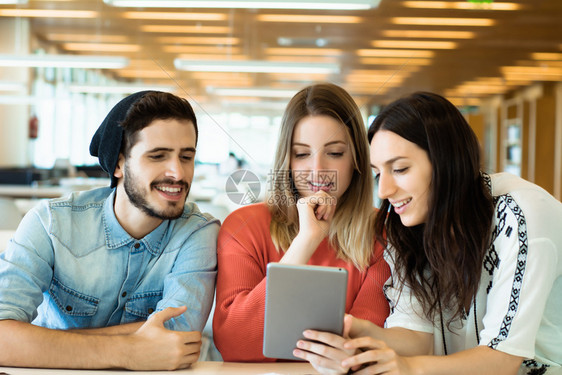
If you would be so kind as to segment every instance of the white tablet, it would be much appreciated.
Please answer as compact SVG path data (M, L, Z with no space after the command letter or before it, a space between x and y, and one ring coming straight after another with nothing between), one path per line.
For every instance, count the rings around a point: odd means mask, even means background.
M270 263L267 267L266 296L263 350L264 357L298 360L292 353L296 346L297 340L305 338L302 334L304 330L311 329L339 334L343 334L343 321L345 310L348 274L345 268L302 265L288 265L276 263Z

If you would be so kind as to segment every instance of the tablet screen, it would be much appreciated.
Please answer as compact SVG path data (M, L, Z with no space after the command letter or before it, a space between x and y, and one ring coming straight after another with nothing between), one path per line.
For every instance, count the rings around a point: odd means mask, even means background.
M345 268L302 265L288 265L276 263L270 263L267 267L266 296L263 351L264 356L274 358L300 360L292 355L298 340L304 338L302 332L307 329L331 332L342 335L343 329L343 320L345 311L348 272Z

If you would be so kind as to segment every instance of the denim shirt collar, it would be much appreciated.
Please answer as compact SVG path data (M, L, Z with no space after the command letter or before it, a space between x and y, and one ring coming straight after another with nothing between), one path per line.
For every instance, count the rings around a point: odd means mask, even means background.
M168 228L170 224L170 220L165 220L156 228L141 239L139 241L128 234L122 227L115 216L114 208L114 204L116 189L113 190L104 203L103 210L103 225L106 245L108 249L117 249L135 242L141 242L152 255L157 256L161 254L164 248L162 244Z

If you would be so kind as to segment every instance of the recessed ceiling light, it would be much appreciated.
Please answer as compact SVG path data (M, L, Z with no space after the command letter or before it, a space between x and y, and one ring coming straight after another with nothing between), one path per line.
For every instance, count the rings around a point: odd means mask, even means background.
M118 84L120 85L69 85L67 89L71 92L80 93L92 93L115 94L129 94L141 91L149 90L169 92L175 90L177 87L170 85L150 85L146 84L142 85Z
M228 72L268 73L332 73L336 74L340 72L339 65L326 63L301 63L285 62L263 61L224 61L220 60L200 61L192 61L188 59L182 59L176 58L173 63L177 69L191 71L205 71Z
M256 0L203 0L160 0L156 1L150 0L104 0L105 4L121 7L134 7L149 8L153 7L160 8L224 8L222 9L235 8L264 9L305 9L328 10L358 10L374 8L378 6L381 0L350 0L346 1L334 0L288 0L278 1Z
M445 31L431 30L383 30L382 32L384 37L399 38L413 38L446 39L471 39L476 37L476 33L469 31L457 31L449 30Z
M21 67L59 67L78 68L117 69L126 67L129 63L129 59L124 57L69 55L10 55L0 55L0 66Z
M478 27L491 26L495 25L496 20L488 18L473 18L431 17L393 17L389 20L392 24L413 25L449 26L473 26Z
M518 10L522 8L521 4L510 2L502 2L482 1L478 2L468 0L470 1L403 1L402 5L409 8L428 9L451 9L474 10L498 10L509 11Z
M34 18L97 18L100 14L96 11L65 10L33 9L0 9L0 16L11 17Z
M357 51L357 55L363 57L399 57L415 59L416 58L430 58L434 57L435 52L427 50L418 50L396 49L361 49Z
M249 97L259 97L282 98L290 98L294 96L298 91L297 89L284 89L264 88L228 87L210 87L206 90L211 94L222 96Z
M378 48L395 48L418 49L453 49L457 48L457 43L449 41L430 41L408 40L379 40L371 42L371 46Z
M187 34L191 33L204 34L227 34L232 32L232 28L227 26L216 26L194 25L141 25L140 27L141 31L145 32L160 33L183 33Z
M287 23L287 22L298 23L350 23L348 24L361 23L362 21L362 17L352 16L330 15L307 15L285 14L261 14L256 17L257 21L266 22L272 22Z
M130 19L138 19L161 20L185 20L202 22L203 21L223 21L227 20L227 15L223 13L198 13L176 12L140 12L132 11L130 12L124 12L122 15L123 18Z

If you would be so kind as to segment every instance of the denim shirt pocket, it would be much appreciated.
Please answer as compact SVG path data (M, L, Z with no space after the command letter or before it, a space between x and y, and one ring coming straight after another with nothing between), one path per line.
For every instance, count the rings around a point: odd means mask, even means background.
M158 302L162 299L163 291L153 291L138 293L134 294L125 304L125 315L123 318L123 323L133 322L147 319L156 309Z
M50 286L49 293L52 299L58 307L63 315L74 318L82 317L85 318L94 316L98 309L99 299L79 292L62 284L62 283L54 277Z

